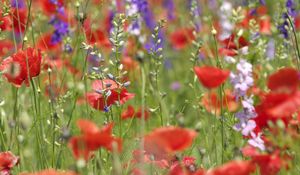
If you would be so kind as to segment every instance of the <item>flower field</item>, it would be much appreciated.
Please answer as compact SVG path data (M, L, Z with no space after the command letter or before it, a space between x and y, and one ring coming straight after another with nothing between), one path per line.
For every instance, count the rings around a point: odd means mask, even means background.
M0 0L0 175L201 175L300 175L300 1L292 0L113 0Z

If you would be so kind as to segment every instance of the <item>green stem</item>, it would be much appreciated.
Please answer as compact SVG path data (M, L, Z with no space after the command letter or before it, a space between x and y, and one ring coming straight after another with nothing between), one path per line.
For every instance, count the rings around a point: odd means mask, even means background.
M296 48L298 59L296 59L298 68L299 71L300 69L300 63L299 65L300 57L300 53L299 49L298 42L295 29L291 19L290 19L289 15L287 15L289 22L292 28L293 34L295 40Z

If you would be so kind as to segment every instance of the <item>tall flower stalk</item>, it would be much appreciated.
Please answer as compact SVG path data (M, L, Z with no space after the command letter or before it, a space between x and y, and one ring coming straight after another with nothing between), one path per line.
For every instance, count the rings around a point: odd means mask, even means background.
M261 134L261 133L256 134L254 131L255 127L256 129L256 124L254 120L253 120L257 115L254 109L252 96L248 96L247 91L254 85L254 81L252 75L252 65L242 58L237 65L237 72L235 73L231 72L230 76L231 82L233 86L236 99L236 100L240 100L242 105L242 110L241 110L235 114L235 116L239 121L240 122L233 127L233 128L237 131L241 132L243 136L249 136L251 139L247 141L249 144L262 150L266 149L265 148L263 140L260 138Z

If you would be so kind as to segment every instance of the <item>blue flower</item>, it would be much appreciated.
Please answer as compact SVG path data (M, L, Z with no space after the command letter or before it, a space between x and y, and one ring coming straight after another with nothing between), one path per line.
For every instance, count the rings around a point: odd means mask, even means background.
M141 13L147 27L152 30L155 26L154 18L152 12L149 8L149 4L148 4L147 0L139 0L138 3L138 8L140 13Z
M20 9L25 7L25 3L24 0L11 0L11 6L15 8L19 8Z
M288 14L293 17L294 17L298 14L297 13L295 9L295 4L293 0L287 0L286 3L286 7L288 11Z
M167 10L167 16L169 20L171 20L175 18L174 11L175 10L174 1L172 0L164 0L163 3L164 8L168 9Z
M52 17L52 18L49 23L49 24L53 25L54 29L55 29L51 37L51 42L54 44L61 42L64 36L66 36L69 32L69 27L68 23L65 22L61 20L57 17Z

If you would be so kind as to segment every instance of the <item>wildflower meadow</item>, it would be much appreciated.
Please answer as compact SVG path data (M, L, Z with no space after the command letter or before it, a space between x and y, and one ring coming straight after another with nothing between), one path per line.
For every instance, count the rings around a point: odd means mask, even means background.
M0 175L300 175L300 0L0 0Z

